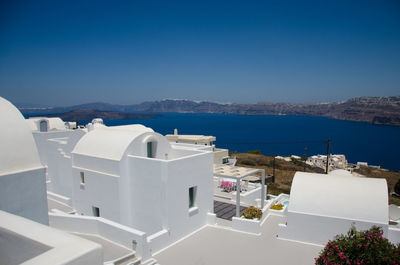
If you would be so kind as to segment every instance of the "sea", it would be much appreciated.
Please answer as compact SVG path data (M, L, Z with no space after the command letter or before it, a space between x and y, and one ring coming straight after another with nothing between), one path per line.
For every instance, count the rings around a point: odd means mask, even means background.
M234 152L246 152L250 150L259 150L262 154L286 156L294 155L303 156L308 156L327 153L327 140L330 140L329 153L334 154L345 154L349 163L366 162L370 165L378 165L386 169L400 171L400 126L373 125L369 123L338 120L321 117L295 116L249 115L213 114L174 113L161 113L158 117L150 119L118 120L107 120L103 123L109 126L140 123L161 134L173 134L176 127L179 134L211 135L216 137L215 146L221 148L226 148Z

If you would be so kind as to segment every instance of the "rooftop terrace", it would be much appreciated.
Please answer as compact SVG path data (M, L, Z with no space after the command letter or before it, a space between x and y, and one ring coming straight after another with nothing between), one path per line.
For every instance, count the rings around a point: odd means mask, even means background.
M228 264L233 265L272 264L276 265L299 264L313 264L322 246L278 239L277 236L278 224L287 222L285 217L274 215L269 215L262 226L262 231L261 235L254 235L216 226L207 226L201 229L190 236L155 255L155 259L162 265L184 265L207 264Z

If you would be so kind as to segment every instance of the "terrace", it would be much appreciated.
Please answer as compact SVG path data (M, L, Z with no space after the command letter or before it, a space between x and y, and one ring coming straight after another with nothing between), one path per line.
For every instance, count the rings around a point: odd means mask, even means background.
M192 235L160 252L155 254L154 258L161 264L166 265L172 264L176 265L207 264L229 264L233 265L252 264L314 264L314 259L322 248L320 245L308 244L293 241L281 240L277 238L278 224L286 222L286 217L270 214L263 223L260 235L255 235L239 232L228 228L222 229L218 226L206 226Z
M265 204L266 193L265 184L265 171L262 169L248 168L225 165L214 165L214 197L219 201L227 203L235 202L236 206L235 216L240 218L241 206L249 206L253 205L262 209ZM259 181L261 177L261 183L251 183L251 181Z

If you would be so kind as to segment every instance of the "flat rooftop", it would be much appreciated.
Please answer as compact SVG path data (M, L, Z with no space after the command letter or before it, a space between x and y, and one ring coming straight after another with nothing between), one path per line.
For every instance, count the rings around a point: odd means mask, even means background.
M318 256L323 247L321 246L292 241L277 239L278 223L286 223L286 218L278 215L269 215L262 226L262 231L261 235L254 235L216 226L206 226L185 239L156 254L154 257L161 265L193 265L201 264L210 265L214 264L247 265L257 264L288 265L292 264L301 265L306 265L314 264L314 258Z
M0 264L17 265L34 258L51 249L51 247L25 237L24 236L0 227Z

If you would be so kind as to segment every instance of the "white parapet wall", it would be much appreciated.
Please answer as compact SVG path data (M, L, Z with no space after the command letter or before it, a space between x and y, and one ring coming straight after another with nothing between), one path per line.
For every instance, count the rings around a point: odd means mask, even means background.
M170 233L168 230L164 229L158 232L151 235L147 237L147 242L149 246L149 250L152 255L157 252L168 246L170 239Z
M70 215L58 212L57 213L49 213L49 220L50 226L56 228L67 231L74 232L98 235L120 244L135 251L137 255L141 256L143 261L151 257L149 246L147 242L147 235L143 232L100 217L83 216L75 215Z
M260 220L256 220L246 219L243 217L232 217L232 228L239 231L255 234L260 234L262 225L266 219L270 214L281 215L285 215L287 211L287 207L285 204L283 209L279 211L273 210L269 208L275 204L289 199L289 195L283 193L278 196L270 200L265 201L265 205L262 211L262 216ZM261 203L261 198L255 199L257 207L259 207Z
M239 231L255 234L260 234L261 232L261 221L257 219L247 219L243 217L233 217L232 220L232 228Z
M243 217L233 217L232 220L232 228L239 231L255 234L261 234L261 227L264 222L268 216L269 215L268 210L271 205L272 201L268 201L262 210L262 215L261 219L247 219Z
M20 264L63 265L84 265L88 264L99 265L103 264L103 250L101 246L91 241L82 238L24 218L1 211L0 212L0 264Z

